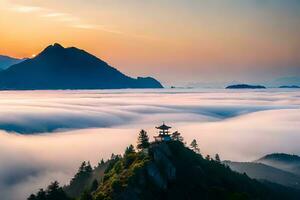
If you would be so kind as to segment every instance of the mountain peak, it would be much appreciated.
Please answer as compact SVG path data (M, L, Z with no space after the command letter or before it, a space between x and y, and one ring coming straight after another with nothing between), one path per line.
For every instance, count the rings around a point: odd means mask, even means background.
M291 155L283 153L272 153L274 154L269 154L259 159L258 161L268 160L272 161L283 162L300 162L300 157L296 155Z
M61 44L57 43L53 43L55 44L52 44L45 48L48 49L64 49L64 48Z
M52 46L52 44L47 47L46 49L65 49L62 45L58 43L54 43Z
M65 48L63 46L58 43L54 43L53 46L54 47Z
M64 50L66 49L61 45L59 43L55 43L53 44L52 44L46 47L39 55L43 55L54 54L58 54Z
M6 70L0 72L0 88L11 89L110 89L133 88L162 88L162 85L156 80L152 78L141 78L135 79L125 75L116 69L110 66L105 62L93 55L83 50L73 47L64 47L57 43L55 43L45 48L42 52L35 57L25 62L20 63Z

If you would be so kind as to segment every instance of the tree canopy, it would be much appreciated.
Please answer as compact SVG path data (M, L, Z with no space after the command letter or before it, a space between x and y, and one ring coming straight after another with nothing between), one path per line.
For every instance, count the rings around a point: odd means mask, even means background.
M196 140L194 139L193 139L190 145L191 148L194 152L199 153L200 153L200 149L199 148Z
M146 131L142 129L139 133L138 137L137 148L141 150L144 149L148 148L150 146L149 139L148 135Z

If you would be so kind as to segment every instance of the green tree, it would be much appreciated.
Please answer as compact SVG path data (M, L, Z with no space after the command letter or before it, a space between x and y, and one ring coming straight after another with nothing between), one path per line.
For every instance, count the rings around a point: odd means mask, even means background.
M46 198L46 191L43 190L45 189L40 189L37 194L36 197L37 200L46 200L47 196Z
M32 194L26 199L29 200L37 200L36 196L33 194Z
M200 153L200 149L199 148L196 140L194 139L193 139L190 145L191 148L194 152L199 153Z
M79 168L78 172L81 173L79 172L83 172L86 166L86 162L84 160Z
M91 194L86 190L81 194L80 199L81 200L93 200L93 198Z
M127 147L124 154L125 156L130 154L135 153L135 150L133 145L131 145Z
M111 155L111 158L109 159L113 160L117 158L117 154L116 156L113 152Z
M94 179L93 183L92 181L91 189L90 189L92 192L97 190L97 189L99 185L98 181L95 179Z
M100 162L100 165L103 165L105 163L103 159L103 157Z
M215 157L215 161L220 162L221 162L219 154L216 154Z
M172 133L171 137L173 140L183 142L184 139L183 138L179 132L178 131L174 131L176 132Z
M141 130L139 134L138 139L137 148L141 150L144 149L148 148L150 146L149 139L147 132L145 130Z
M209 161L211 160L211 159L210 155L208 155L204 158Z
M89 174L92 173L92 168L90 163L89 160L84 169L85 173Z
M83 191L90 188L92 180L91 178L93 174L93 170L91 165L90 162L85 162L84 160L80 166L77 172L73 178L71 179L70 184L66 187L65 188L66 193L72 197L76 197L80 195Z

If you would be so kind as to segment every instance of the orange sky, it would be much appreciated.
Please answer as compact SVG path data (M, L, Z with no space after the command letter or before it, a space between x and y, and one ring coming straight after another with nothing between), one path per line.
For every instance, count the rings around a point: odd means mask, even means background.
M149 75L154 76L166 83L192 81L220 81L245 79L261 81L267 78L300 74L300 13L300 3L294 0L284 1L277 0L260 2L247 0L237 2L233 0L216 1L174 0L151 1L131 0L126 1L92 0L83 1L77 0L63 0L58 2L49 0L40 1L34 0L0 0L0 54L8 55L16 57L29 57L38 53L48 45L57 42L65 46L75 46L89 51L127 74L134 76L143 75Z

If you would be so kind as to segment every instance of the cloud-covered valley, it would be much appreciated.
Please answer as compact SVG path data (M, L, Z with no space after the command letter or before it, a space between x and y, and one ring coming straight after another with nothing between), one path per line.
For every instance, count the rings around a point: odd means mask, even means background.
M267 153L276 152L282 152L300 154L299 144L300 140L300 91L292 90L232 91L218 90L117 90L113 91L0 91L0 192L4 200L12 200L25 199L27 195L41 187L45 187L50 181L57 180L65 185L77 169L81 161L90 160L94 165L102 158L108 158L111 153L122 153L125 147L136 142L136 134L142 128L148 130L151 136L155 133L154 126L164 121L180 131L188 143L194 138L198 139L202 154L209 154L220 153L223 159L242 160L252 160Z
M145 93L140 93L133 90L128 93L120 92L109 93L92 91L60 91L56 92L50 91L22 92L3 92L0 101L0 129L9 132L14 132L24 134L33 134L66 131L72 129L95 128L101 128L121 126L132 124L137 124L143 121L147 117L147 123L151 123L148 118L158 115L158 121L181 122L189 121L202 122L222 120L250 113L264 110L291 109L299 107L299 101L296 96L288 96L285 98L287 94L276 93L267 95L264 93L227 93L223 91L199 93L195 92L170 92L162 93L158 91L152 93L149 91Z

